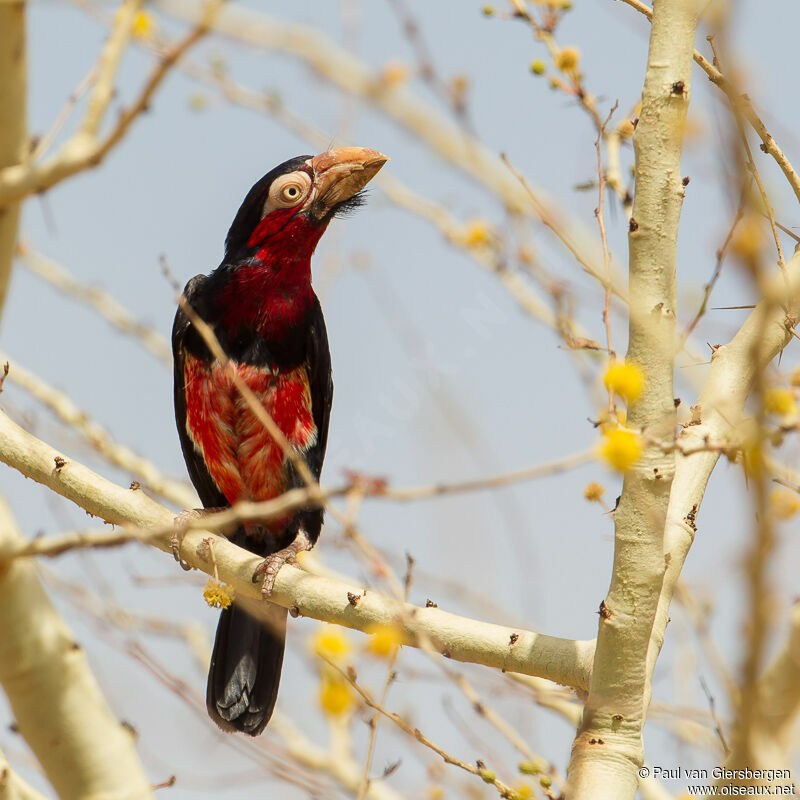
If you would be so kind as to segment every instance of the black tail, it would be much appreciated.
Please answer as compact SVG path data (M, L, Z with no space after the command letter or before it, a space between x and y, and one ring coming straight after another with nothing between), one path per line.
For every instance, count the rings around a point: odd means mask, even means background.
M230 731L237 730L255 736L262 732L272 715L278 691L285 644L286 609L269 604L269 621L261 622L252 617L241 607L234 605L222 612L218 624L209 672L207 688L207 708L210 716L222 729Z

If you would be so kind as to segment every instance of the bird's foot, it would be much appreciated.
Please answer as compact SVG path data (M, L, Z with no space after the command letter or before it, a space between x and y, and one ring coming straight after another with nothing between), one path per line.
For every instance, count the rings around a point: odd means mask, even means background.
M190 570L191 566L183 560L180 553L183 539L186 533L189 523L202 517L207 514L223 510L222 508L205 508L201 509L186 509L174 518L173 531L170 541L173 555L184 570Z
M262 579L262 596L266 601L271 596L277 574L284 564L297 564L297 553L312 549L313 545L305 531L301 529L293 541L286 547L266 557L258 566L253 574L252 581L257 582Z

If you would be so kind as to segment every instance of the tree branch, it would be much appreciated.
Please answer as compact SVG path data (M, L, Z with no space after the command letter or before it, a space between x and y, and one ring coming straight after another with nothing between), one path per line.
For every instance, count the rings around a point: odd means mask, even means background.
M48 798L31 786L15 772L12 769L3 752L0 750L0 800L48 800Z
M0 208L17 202L28 195L44 191L78 172L99 165L107 154L125 135L133 122L149 105L156 91L172 67L188 49L207 33L214 16L224 0L215 0L204 8L194 29L163 54L131 106L122 110L116 122L103 138L93 134L97 127L93 119L67 141L54 156L40 163L18 163L0 170ZM108 49L119 45L119 40L112 34L101 62L111 67L119 61L106 57ZM99 99L90 108L90 114L96 114L101 105Z
M646 663L648 648L665 568L663 540L670 488L675 468L674 437L675 415L673 386L676 310L676 252L683 193L680 159L690 86L692 50L697 20L697 0L658 0L655 5L640 119L634 137L636 160L634 205L629 237L629 302L630 312L628 360L640 367L646 379L641 397L629 407L628 425L648 433L640 460L625 474L622 496L615 514L615 551L611 586L600 612L599 632L589 695L581 724L574 742L568 774L568 796L573 800L621 800L634 797L637 789L637 771L644 759L642 733L651 692Z
M0 170L21 163L26 159L28 144L26 112L27 65L26 60L25 2L0 4ZM0 313L4 305L11 273L19 219L20 203L12 203L0 209Z
M139 761L131 734L110 714L96 680L88 667L85 654L51 604L30 561L20 560L0 567L0 591L5 611L0 616L0 681L8 697L20 732L36 755L61 800L77 800L90 797L152 798L151 787ZM0 499L0 543L23 541L4 502Z
M786 642L772 663L760 677L757 688L758 699L754 706L754 717L752 721L753 734L750 738L751 748L746 759L742 750L745 737L738 737L736 746L728 759L729 765L733 767L749 766L763 768L787 768L790 747L794 744L792 739L794 723L800 710L800 605L796 604L790 615L790 626Z
M279 570L271 600L302 615L367 632L377 625L398 627L408 645L416 646L418 634L423 633L439 652L454 659L538 676L578 688L587 687L594 642L568 640L467 619L435 608L421 608L385 597L371 590L312 575L288 565ZM123 488L99 476L20 428L0 411L0 460L110 523L162 528L171 525L175 515L141 492ZM260 588L250 580L260 559L216 534L191 530L183 538L182 555L188 564L213 576L216 567L220 580L233 586L240 597L260 600ZM172 554L168 535L153 542L156 547ZM215 564L208 559L208 540L212 540Z
M785 176L795 194L796 198L800 201L800 177L753 107L750 98L745 94L741 94L725 75L710 62L698 50L693 50L692 58L707 75L710 81L724 92L735 109L739 109L762 141L761 150L771 155ZM646 16L652 23L653 15L653 10L640 0L621 0Z
M786 264L786 272L775 276L761 301L751 313L731 342L715 350L706 383L697 404L700 415L700 424L688 426L681 433L678 440L692 455L684 456L679 451L668 511L664 540L666 568L648 654L648 671L652 675L668 622L670 604L684 563L695 536L697 515L711 474L720 456L719 450L698 450L708 440L722 441L734 439L755 379L792 340L791 328L800 314L800 248ZM787 709L794 708L793 713L797 713L797 707L787 703Z
M213 22L213 31L258 48L283 52L304 62L317 74L342 91L368 100L372 107L382 112L415 135L443 159L495 193L509 210L536 217L528 192L504 166L497 155L435 106L420 99L405 86L387 84L377 73L325 34L310 27L287 22L241 6L228 5ZM547 208L550 219L556 221L564 237L602 279L603 270L599 263L597 246L580 223L563 209L554 197L529 182L539 201ZM203 5L196 0L157 0L155 6L182 20L196 20Z
M169 340L159 332L145 324L108 292L100 287L82 284L67 268L36 250L26 241L19 241L17 247L17 254L25 268L34 273L47 282L57 290L88 306L118 330L143 346L163 364L172 370L172 353Z
M77 406L67 394L51 386L35 374L22 367L16 359L0 351L0 364L11 363L7 379L26 391L49 409L64 423L85 439L87 443L110 463L142 482L154 493L182 508L190 508L197 504L198 499L194 490L187 485L168 477L150 460L136 453L126 445L116 441L106 429L91 418L87 412Z

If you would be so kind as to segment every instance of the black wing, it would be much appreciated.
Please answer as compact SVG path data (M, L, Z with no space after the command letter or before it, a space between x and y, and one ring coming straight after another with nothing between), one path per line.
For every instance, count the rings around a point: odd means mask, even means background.
M199 338L188 317L179 306L174 322L172 334L172 343L174 366L174 402L177 427L184 459L192 482L205 508L221 507L229 505L226 499L217 487L189 436L186 427L186 404L184 366L185 355L189 346L194 345L191 349L195 356ZM208 277L199 274L189 281L184 290L184 296L189 304L196 308L195 302L199 289Z
M326 450L330 415L333 396L333 386L330 354L327 333L324 318L318 299L315 295L308 334L307 357L307 366L312 405L312 413L317 430L317 441L307 455L309 466L315 476L319 479Z
M306 341L306 366L311 397L312 414L317 430L316 442L305 453L306 460L313 475L319 480L327 444L328 431L333 392L330 355L326 329L323 314L316 296L309 323ZM323 519L323 509L317 508L299 512L295 519L295 523L304 529L312 543L316 543L321 531ZM289 468L289 487L301 487L306 485L290 463Z

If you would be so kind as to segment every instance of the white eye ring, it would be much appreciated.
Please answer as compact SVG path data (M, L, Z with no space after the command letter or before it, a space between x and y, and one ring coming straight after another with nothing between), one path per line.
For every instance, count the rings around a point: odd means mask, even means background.
M311 187L311 178L306 172L298 171L277 178L270 187L269 196L264 209L265 214L277 208L287 208L295 206L306 197Z

